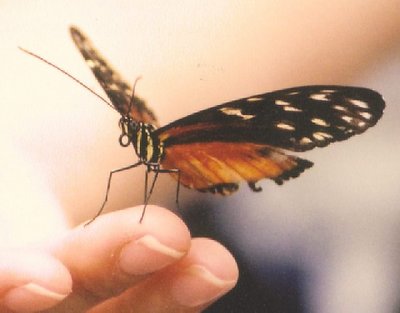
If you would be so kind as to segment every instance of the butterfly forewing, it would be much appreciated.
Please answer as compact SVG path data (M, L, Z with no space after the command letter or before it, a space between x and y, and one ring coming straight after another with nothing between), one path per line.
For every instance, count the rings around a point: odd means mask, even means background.
M92 71L106 93L114 107L118 111L123 115L126 115L129 110L130 117L135 121L149 123L157 126L157 120L154 113L146 106L143 100L135 96L132 107L130 106L130 102L133 92L132 87L123 80L120 76L108 63L94 47L90 41L81 31L74 27L70 27L70 31L73 41L80 51L86 62Z
M343 140L363 132L377 122L382 115L385 104L380 94L365 88L326 85L328 86L308 86L286 89L258 95L222 104L187 116L161 128L156 131L166 147L194 142L245 142L269 145L295 151L306 151L318 146L325 146L332 142Z

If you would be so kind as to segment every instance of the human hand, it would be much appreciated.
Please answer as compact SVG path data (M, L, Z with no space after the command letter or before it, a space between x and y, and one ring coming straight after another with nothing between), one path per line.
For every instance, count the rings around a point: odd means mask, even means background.
M204 238L191 239L189 231L183 222L170 211L154 206L149 206L142 224L138 223L142 207L123 210L101 216L87 226L79 226L67 232L64 237L56 239L45 248L3 251L0 256L0 270L1 312L89 312L93 313L114 312L200 312L217 299L234 287L238 278L238 268L231 254L220 244L210 239Z

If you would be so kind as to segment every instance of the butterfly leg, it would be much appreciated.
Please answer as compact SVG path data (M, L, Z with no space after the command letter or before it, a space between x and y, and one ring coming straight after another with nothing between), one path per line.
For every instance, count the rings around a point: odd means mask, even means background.
M149 170L150 172L149 168L146 168L145 177L144 193L144 203L146 203L147 196L148 192L148 180Z
M158 164L154 165L149 164L147 167L145 175L145 181L144 200L144 205L140 219L138 223L142 223L145 213L147 206L154 188L158 175L160 171L159 166ZM150 171L154 171L155 175L152 181L149 192L148 191L148 174Z
M102 212L108 200L108 197L111 185L111 182L113 174L127 170L134 168L142 164L142 161L139 161L138 163L132 164L128 166L113 170L109 173L108 181L107 186L105 197L103 202L100 208L94 217L83 226L86 226L93 222Z
M141 223L143 220L147 206L154 189L156 181L158 177L159 173L177 173L178 177L178 180L176 192L176 204L178 211L179 209L179 201L180 179L180 170L178 169L160 169L158 164L154 165L155 166L148 165L146 172L145 179L145 192L144 205L139 223ZM151 171L155 172L155 175L153 179L152 183L150 187L149 192L147 192L147 188L148 174Z
M179 204L179 199L180 183L181 173L179 169L171 169L170 168L169 173L177 173L178 177L177 181L176 196L176 208L179 213L180 209Z
M172 174L174 173L178 175L177 181L176 196L176 207L178 212L179 210L179 201L180 183L181 173L179 169L158 169L158 172L161 173L165 173Z

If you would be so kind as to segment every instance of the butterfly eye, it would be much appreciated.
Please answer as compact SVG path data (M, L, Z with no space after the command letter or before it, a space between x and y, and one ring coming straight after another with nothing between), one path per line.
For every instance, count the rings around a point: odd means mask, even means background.
M132 140L130 136L128 134L124 133L122 133L119 138L119 142L121 146L125 147L129 146Z
M126 147L131 143L131 135L129 130L130 128L130 120L128 117L124 116L122 116L119 121L119 127L120 127L122 132L119 138L119 142L121 146Z

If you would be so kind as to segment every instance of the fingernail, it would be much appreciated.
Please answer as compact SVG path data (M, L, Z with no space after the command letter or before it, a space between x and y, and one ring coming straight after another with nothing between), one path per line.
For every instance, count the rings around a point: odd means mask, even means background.
M42 310L52 306L64 299L69 294L61 294L50 290L37 284L33 283L29 283L22 286L16 287L7 292L3 298L3 303L9 308L16 311L21 312L30 312L38 310Z
M179 251L163 244L156 238L150 235L146 235L124 246L120 254L120 266L123 271L129 274L140 275L154 272L161 269L184 256L185 252Z
M174 282L171 291L173 296L177 302L184 306L191 307L195 307L212 301L220 297L234 287L236 283L236 280L224 280L216 276L205 267L200 265L192 265L185 270Z

